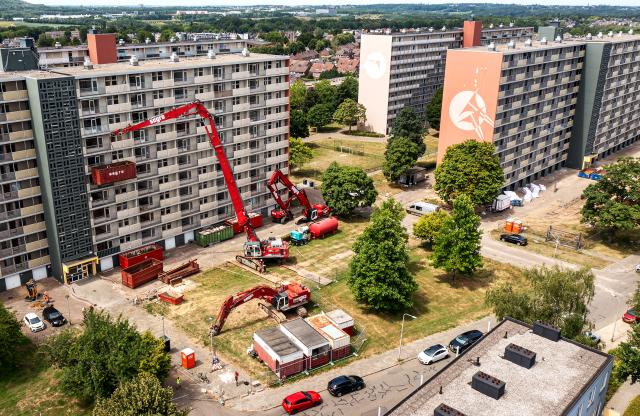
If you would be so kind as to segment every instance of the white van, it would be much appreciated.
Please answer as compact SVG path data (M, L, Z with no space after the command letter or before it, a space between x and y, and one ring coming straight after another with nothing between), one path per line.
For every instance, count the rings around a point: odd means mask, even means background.
M411 214L420 216L438 211L440 208L439 206L434 204L423 202L415 202L407 207L406 211Z

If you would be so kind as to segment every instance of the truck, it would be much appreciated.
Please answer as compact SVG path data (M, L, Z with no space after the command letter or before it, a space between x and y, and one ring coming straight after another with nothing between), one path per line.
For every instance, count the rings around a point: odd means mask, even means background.
M413 186L417 184L426 180L426 169L421 167L416 167L409 168L409 169L399 177L398 182L399 184L407 186Z
M295 245L303 245L314 239L322 238L329 234L335 233L338 229L339 225L338 220L334 217L329 217L313 223L309 225L301 226L295 229L290 232L290 242Z
M511 208L512 204L511 203L511 199L509 196L502 194L495 198L492 203L491 207L491 211L494 212L501 212Z

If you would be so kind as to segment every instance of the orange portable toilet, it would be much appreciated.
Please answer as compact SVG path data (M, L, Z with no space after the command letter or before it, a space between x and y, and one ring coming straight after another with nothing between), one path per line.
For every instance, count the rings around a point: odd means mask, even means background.
M512 231L514 233L520 234L523 230L523 226L522 221L518 220L513 222Z
M513 228L513 221L512 219L508 219L505 224L505 232L512 232Z
M182 367L186 369L190 369L195 367L195 352L190 348L186 348L181 351L181 363Z

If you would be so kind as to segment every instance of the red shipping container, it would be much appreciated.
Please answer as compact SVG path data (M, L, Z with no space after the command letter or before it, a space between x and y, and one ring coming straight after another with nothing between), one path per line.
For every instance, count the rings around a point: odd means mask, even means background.
M135 162L129 161L123 161L92 168L92 172L91 175L93 183L97 185L103 185L125 180L132 179L137 177L136 165Z
M261 227L263 224L263 220L262 216L258 213L249 213L249 221L251 225L255 229ZM238 234L244 231L239 225L236 217L225 221L225 224L233 227L234 234Z
M338 229L338 220L334 217L329 217L313 223L309 225L309 231L314 239L321 238L331 233L335 233Z
M181 351L181 363L182 367L186 369L190 369L195 367L195 352L190 348L186 348Z
M121 272L122 284L133 289L157 278L159 274L163 271L163 262L155 259L149 259L130 267L122 270Z
M160 261L163 261L163 250L161 246L157 244L151 244L119 254L119 263L121 268L127 268L135 265L145 260L153 258Z

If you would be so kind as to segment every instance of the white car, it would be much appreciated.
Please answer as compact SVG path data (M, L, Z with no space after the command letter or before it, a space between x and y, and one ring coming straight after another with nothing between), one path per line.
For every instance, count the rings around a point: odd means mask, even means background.
M426 349L418 354L418 361L426 365L431 364L446 358L449 356L448 350L444 346L437 344Z
M45 325L43 321L34 313L29 313L25 315L24 320L25 325L33 332L37 332L45 329Z

